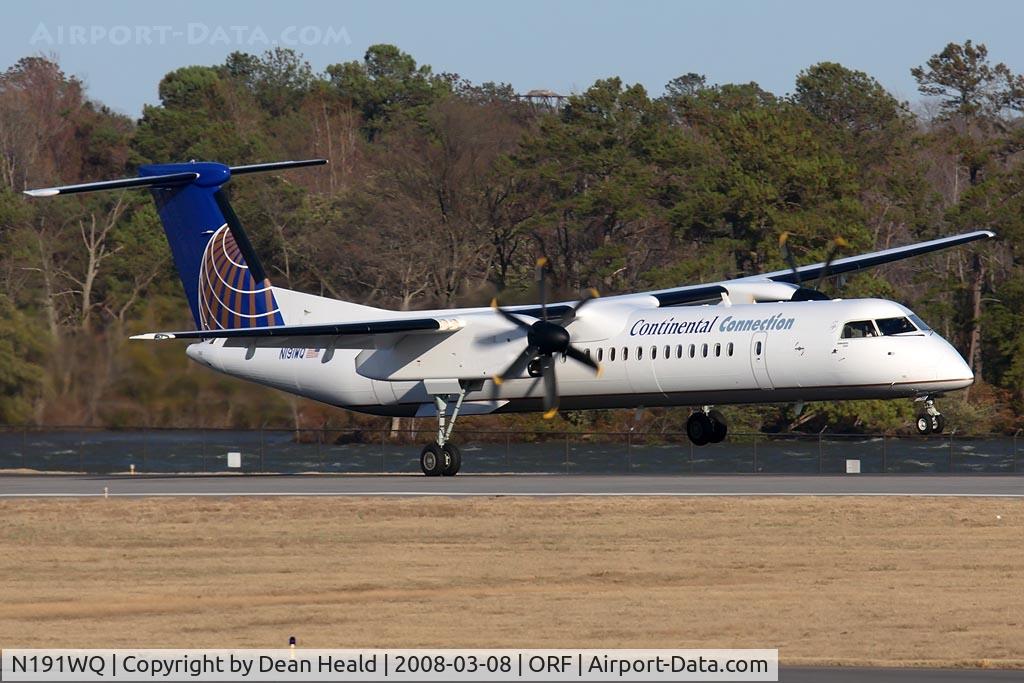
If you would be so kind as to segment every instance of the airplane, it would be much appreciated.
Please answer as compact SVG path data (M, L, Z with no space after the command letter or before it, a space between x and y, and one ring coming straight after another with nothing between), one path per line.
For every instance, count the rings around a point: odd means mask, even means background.
M25 191L33 198L128 188L147 188L153 195L197 329L131 336L131 340L191 340L185 351L192 360L214 370L349 410L377 415L436 418L436 439L422 448L419 465L426 476L452 476L459 472L463 456L451 439L458 416L542 411L547 419L564 410L683 406L696 407L686 422L686 434L695 445L722 442L729 428L715 405L833 400L910 398L924 403L915 424L919 434L942 432L945 422L934 399L974 383L973 372L955 348L906 307L889 299L836 299L804 284L996 236L992 231L982 230L835 260L838 239L824 262L797 266L783 236L780 241L789 269L716 282L603 297L592 291L573 301L547 303L543 258L538 265L540 300L539 304L412 311L386 310L273 286L222 188L234 176L326 164L324 159L233 166L199 161L139 166L139 177Z

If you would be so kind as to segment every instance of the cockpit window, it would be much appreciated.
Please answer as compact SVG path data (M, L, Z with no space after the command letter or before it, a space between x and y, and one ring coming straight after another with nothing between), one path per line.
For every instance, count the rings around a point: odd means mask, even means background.
M888 336L909 333L916 333L917 330L910 320L905 317L880 319L876 321L878 328L882 335Z
M872 321L853 321L845 324L842 333L842 338L846 339L853 338L876 337L877 333Z
M910 314L909 318L918 329L924 332L930 331L931 329L920 317L914 314Z

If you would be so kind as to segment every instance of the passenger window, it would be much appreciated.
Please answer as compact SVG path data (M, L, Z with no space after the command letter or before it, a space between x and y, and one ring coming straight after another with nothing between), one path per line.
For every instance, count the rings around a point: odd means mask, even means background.
M856 321L846 323L843 328L842 339L874 337L877 336L874 325L871 321Z
M886 336L917 332L917 330L908 318L902 317L881 319L876 321L877 326L882 335Z
M642 347L637 347L636 352L636 358L637 360L641 360L643 356L643 351Z
M694 359L695 355L695 346L694 344L690 344L689 349L689 357Z
M762 352L762 342L758 341L755 344L755 354L756 356L760 356Z
M585 351L585 355L589 360L591 357L591 352L590 348L586 348Z
M616 353L615 352L615 348L613 347L611 348L610 349L610 356L609 358L610 362L614 362Z
M727 355L731 357L734 353L734 344L730 341L727 345Z
M656 361L657 357L657 347L652 346L651 349L651 359Z
M721 355L721 344L716 343L714 348L716 357L720 357Z
M683 356L683 346L681 345L677 345L676 350L676 355L677 359L681 359Z
M670 348L667 344L664 348L664 358L667 359L671 358Z
M702 347L702 356L706 358L708 355L709 349L708 344L703 344Z
M598 348L597 353L597 359L599 362L603 360L603 348Z
M622 359L623 361L627 361L629 357L628 351L628 347L623 347L622 352Z

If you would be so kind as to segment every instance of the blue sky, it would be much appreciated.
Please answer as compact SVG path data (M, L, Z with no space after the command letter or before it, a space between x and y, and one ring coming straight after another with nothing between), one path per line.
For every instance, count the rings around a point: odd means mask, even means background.
M902 100L919 101L909 70L952 41L986 42L992 60L1006 62L1015 73L1024 72L1024 3L1007 0L980 1L914 0L805 1L703 0L668 2L637 0L548 1L323 2L300 0L270 4L218 0L161 2L38 2L5 4L0 32L0 64L5 68L21 57L34 54L56 55L66 71L84 79L92 96L129 115L138 116L144 103L156 103L156 85L165 73L183 65L220 63L231 50L261 52L276 43L296 47L318 71L328 64L360 58L369 44L391 42L438 71L453 71L475 82L490 80L508 82L520 91L543 87L565 93L583 90L598 78L617 75L629 82L640 82L657 95L672 77L692 71L706 74L711 82L755 82L779 95L790 91L798 71L826 59L868 72Z

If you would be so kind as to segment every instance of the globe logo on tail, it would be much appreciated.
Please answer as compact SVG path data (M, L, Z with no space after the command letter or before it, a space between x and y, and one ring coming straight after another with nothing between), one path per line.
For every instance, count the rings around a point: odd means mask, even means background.
M199 271L199 310L202 330L280 326L284 323L269 280L256 283L228 226L224 224L212 235L205 248Z

